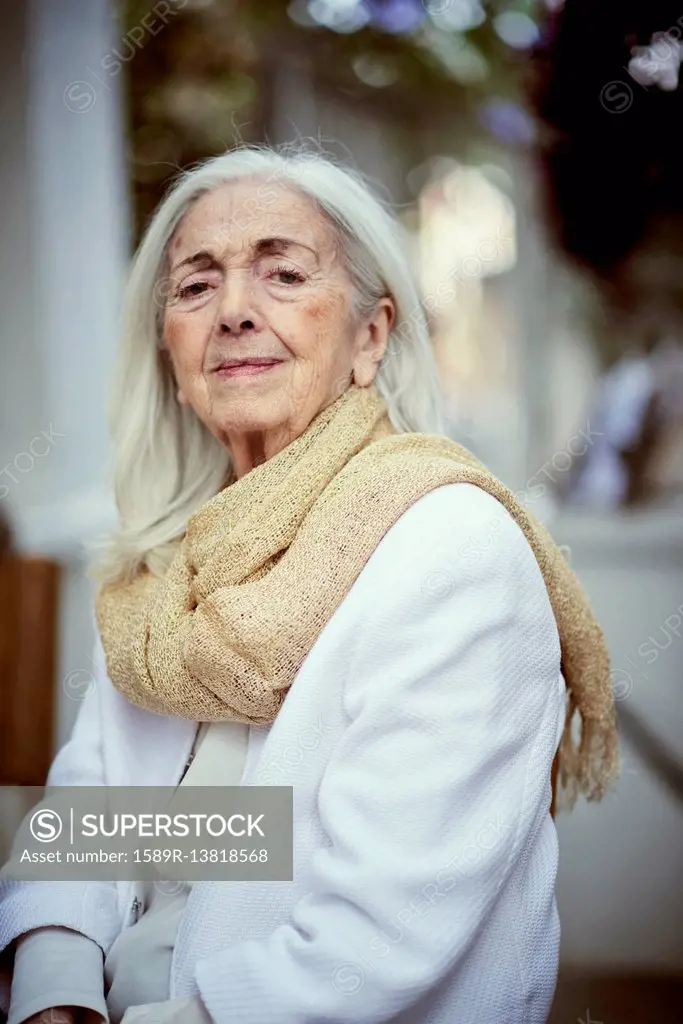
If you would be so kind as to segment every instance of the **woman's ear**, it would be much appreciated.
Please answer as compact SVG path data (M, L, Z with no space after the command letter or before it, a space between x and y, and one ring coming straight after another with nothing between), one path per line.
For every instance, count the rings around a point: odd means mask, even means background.
M396 312L394 302L389 296L384 296L378 303L372 317L364 322L361 328L356 355L353 365L353 374L355 385L363 387L368 386L374 380L380 363L386 351L390 334L395 320Z

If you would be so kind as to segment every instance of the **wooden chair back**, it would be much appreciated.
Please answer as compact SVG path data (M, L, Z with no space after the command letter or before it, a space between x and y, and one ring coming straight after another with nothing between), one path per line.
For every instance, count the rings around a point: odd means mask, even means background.
M58 620L59 564L48 559L24 556L7 550L0 558L0 785L43 786L53 757Z

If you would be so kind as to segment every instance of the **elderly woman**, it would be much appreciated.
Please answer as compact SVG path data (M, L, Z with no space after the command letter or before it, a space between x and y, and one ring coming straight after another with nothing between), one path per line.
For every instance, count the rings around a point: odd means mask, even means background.
M4 882L0 948L16 943L9 1021L92 1020L234 1024L421 1024L545 1022L555 986L560 931L554 896L558 844L551 812L555 756L564 793L598 798L616 771L616 743L608 661L601 633L572 572L544 529L469 452L442 435L439 389L423 316L397 223L355 174L317 156L247 147L216 158L183 175L160 207L137 254L127 297L125 340L112 403L120 525L98 566L98 679L50 773L50 785L283 785L294 791L293 882L198 882L171 895L138 883L40 883Z

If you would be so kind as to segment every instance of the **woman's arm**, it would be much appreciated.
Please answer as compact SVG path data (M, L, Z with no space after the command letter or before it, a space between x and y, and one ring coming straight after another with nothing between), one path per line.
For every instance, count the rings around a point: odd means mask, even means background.
M216 1024L342 1024L363 1019L364 1024L387 1022L434 987L463 960L525 849L547 820L550 800L550 769L563 723L564 703L557 630L539 567L519 528L493 498L471 485L456 484L437 489L415 503L386 535L346 599L355 605L349 637L350 658L344 699L350 722L328 765L319 790L319 814L330 842L313 859L311 891L294 907L291 919L265 939L240 942L197 963L195 983Z
M22 935L17 941L11 992L11 1001L7 1024L23 1024L42 1011L57 1007L72 1007L91 1010L91 1020L106 1021L108 1017L103 984L103 955L99 945L83 935L65 928L47 927Z
M101 950L107 951L121 926L115 884L108 882L33 882L13 880L0 875L0 950L7 950L20 935L48 926L59 926L81 934L84 942L92 941ZM82 702L70 739L55 756L46 783L51 787L78 785L99 786L105 784L102 754L102 729L99 686L95 685ZM7 1013L9 1001L6 953L4 969L4 984L0 986L0 1008ZM95 656L101 665L101 649L98 641ZM103 975L99 980L103 987Z

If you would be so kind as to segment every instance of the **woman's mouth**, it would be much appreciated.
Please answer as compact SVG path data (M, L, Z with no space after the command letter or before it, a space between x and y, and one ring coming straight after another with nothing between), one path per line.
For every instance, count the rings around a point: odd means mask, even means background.
M228 377L249 376L263 373L281 364L283 360L265 359L254 359L237 362L224 364L217 369L217 374L222 377Z

